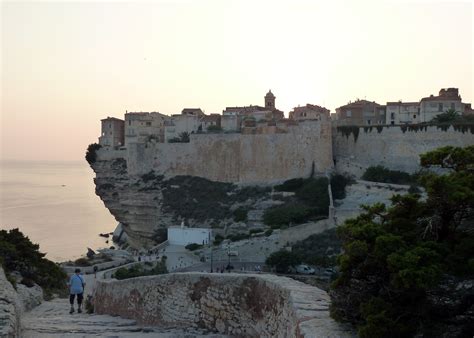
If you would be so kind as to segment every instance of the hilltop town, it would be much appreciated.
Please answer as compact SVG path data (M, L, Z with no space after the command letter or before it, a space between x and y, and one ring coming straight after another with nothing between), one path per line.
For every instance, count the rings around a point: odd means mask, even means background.
M264 106L257 105L230 107L226 107L221 114L205 114L201 108L184 108L180 114L167 115L157 112L126 112L124 120L113 117L108 117L102 120L101 133L99 140L100 146L115 148L126 147L133 143L142 143L152 140L162 143L189 142L189 135L203 133L227 133L260 134L285 133L292 126L296 126L305 121L314 121L331 122L335 126L357 126L410 125L430 122L439 115L451 111L462 116L474 116L474 111L470 103L463 103L458 88L440 89L438 96L431 95L423 98L416 102L388 102L384 105L371 101L358 99L336 109L335 114L330 114L330 110L319 105L309 104L293 108L286 119L283 111L276 108L276 96L270 91L264 96Z

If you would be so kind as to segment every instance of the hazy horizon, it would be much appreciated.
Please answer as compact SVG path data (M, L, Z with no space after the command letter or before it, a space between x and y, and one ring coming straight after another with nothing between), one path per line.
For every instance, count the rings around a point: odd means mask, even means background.
M2 26L1 160L19 160L82 161L88 144L96 142L100 132L100 119L110 116L122 118L125 111L157 111L168 115L178 113L185 107L199 107L207 113L221 113L226 106L247 105L263 105L263 97L270 88L275 95L277 107L287 114L293 107L310 103L327 107L333 113L337 107L359 98L384 104L388 101L417 101L444 88L458 87L464 103L473 102L473 5L469 2L415 2L337 1L333 3L318 1L174 1L164 1L116 2L2 2L1 7Z

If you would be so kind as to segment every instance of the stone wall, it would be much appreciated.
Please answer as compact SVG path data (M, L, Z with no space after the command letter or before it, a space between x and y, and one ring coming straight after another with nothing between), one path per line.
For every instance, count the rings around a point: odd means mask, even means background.
M413 173L420 169L419 160L419 155L428 151L447 145L462 147L474 144L474 135L471 128L467 128L463 131L455 129L451 126L446 130L433 126L416 129L408 127L392 126L376 126L372 127L348 127L344 130L340 128L333 128L333 150L336 162L336 171L341 172L346 172L360 177L366 169L371 166L382 165L393 170L399 170Z
M2 268L0 266L0 337L5 338L11 338L20 336L20 315L21 307L19 299L17 294L15 290L11 284L6 278L5 274Z
M118 281L99 281L94 296L95 311L99 314L109 314L135 319L141 324L180 328L200 328L219 333L244 337L351 337L355 336L349 327L335 322L329 316L329 296L322 290L287 278L270 275L224 274L183 273L144 277Z
M257 184L282 181L292 178L305 177L310 175L314 163L315 172L324 173L333 168L331 128L330 122L307 121L296 127L289 127L287 133L265 134L192 134L189 143L154 143L156 142L130 144L124 154L113 154L123 156L127 159L129 176L142 175L154 170L158 173L166 176L187 175L203 177L214 181L225 182ZM99 160L106 160L110 157L106 150L100 150L99 155Z

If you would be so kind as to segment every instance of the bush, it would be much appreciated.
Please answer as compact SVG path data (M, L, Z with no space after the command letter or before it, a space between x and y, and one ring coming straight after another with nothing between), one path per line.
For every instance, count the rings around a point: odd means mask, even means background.
M415 183L416 180L409 174L405 172L400 171L390 170L382 166L374 166L368 168L363 175L362 179L369 181L385 183L398 184L408 184Z
M151 269L145 269L143 265L139 264L136 264L129 268L120 268L113 274L113 278L115 278L119 280L133 278L137 277L146 276L156 275L168 273L166 266L166 260L163 256L163 259L155 264L155 266Z
M246 208L239 207L239 208L235 210L233 214L234 216L234 221L237 222L243 222L247 221L247 217L248 211Z
M273 231L273 229L269 229L265 231L265 236L267 236L268 237L272 235Z
M288 204L290 205L273 207L265 210L263 218L264 224L265 224L274 228L279 228L286 225L292 224L299 224L307 221L312 212L309 208L303 205L295 204Z
M74 261L74 265L77 266L83 267L90 266L92 265L88 259L86 258L80 258Z
M300 188L302 187L305 182L305 179L301 178L297 178L295 179L291 179L284 182L283 184L277 185L273 188L277 191L294 192Z
M285 250L281 250L271 254L266 260L265 264L276 269L276 273L289 273L289 268L297 265L301 263L300 257L291 252Z
M333 197L333 199L344 199L346 196L346 192L345 190L346 186L354 183L353 179L347 176L339 174L332 174L331 177L330 181L331 185L331 190Z
M5 230L0 230L0 260L8 278L11 272L16 271L20 273L24 281L28 282L32 281L41 286L47 292L51 290L64 290L66 283L66 275L60 267L55 263L45 258L45 254L39 251L39 245L33 243L17 229L13 229L9 231Z
M194 251L201 248L203 246L201 245L196 243L192 243L185 246L185 247L187 250Z
M96 143L92 143L94 144L90 144L87 149L85 158L88 163L91 164L95 163L97 158L97 156L96 151L100 149L101 147L102 146Z
M240 234L236 234L227 236L227 240L228 239L233 242L238 241L245 239L247 239L251 236L249 234L245 233L238 233Z
M214 236L214 240L213 244L217 246L218 245L224 240L224 237L219 234L217 234Z
M341 252L342 248L342 244L336 233L336 228L323 231L322 233L312 235L301 241L296 242L292 247L292 252L307 263L313 265L325 267L332 267L336 265L337 257Z

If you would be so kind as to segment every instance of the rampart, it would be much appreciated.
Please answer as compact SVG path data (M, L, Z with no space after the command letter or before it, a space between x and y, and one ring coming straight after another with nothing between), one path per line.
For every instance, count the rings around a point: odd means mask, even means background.
M158 174L162 174L166 176L187 175L203 177L214 181L250 184L268 183L282 181L293 178L310 176L313 166L316 173L324 173L333 168L332 142L330 122L309 121L288 129L286 133L261 134L243 134L239 133L221 134L191 134L189 143L161 143L153 142L129 144L126 150L113 152L105 150L99 151L99 160L106 160L111 158L122 157L126 158L128 175L143 175L153 170Z
M99 281L94 296L95 311L100 314L116 315L137 320L141 324L177 328L200 328L221 334L245 337L356 337L350 328L336 322L330 318L328 308L330 300L326 292L319 289L288 278L270 275L181 273L137 278L119 281L111 280Z
M335 158L337 171L350 173L360 177L367 167L381 165L394 170L399 170L413 173L420 169L419 155L443 146L453 146L464 147L474 144L473 126L444 127L430 126L385 126L361 127L346 126L333 128L333 150Z

